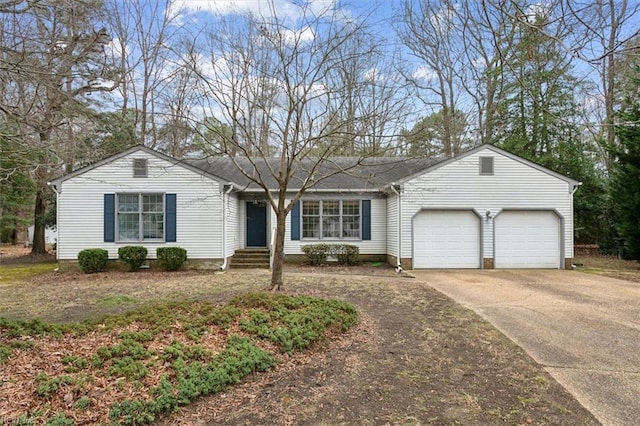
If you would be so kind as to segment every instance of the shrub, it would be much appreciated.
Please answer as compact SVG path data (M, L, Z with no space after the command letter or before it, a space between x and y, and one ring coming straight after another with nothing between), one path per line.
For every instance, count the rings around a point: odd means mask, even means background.
M309 263L316 265L321 264L326 262L328 257L331 256L335 257L339 263L343 264L352 265L357 264L359 257L359 247L347 244L326 244L322 243L320 244L306 245L301 248L309 260Z
M147 256L147 249L142 246L125 246L118 249L118 253L119 259L129 265L131 271L134 271L138 269L145 263Z
M78 255L78 259L79 265L82 271L87 274L92 273L103 271L107 269L108 261L108 251L103 249L97 248L87 249L80 251Z
M357 264L359 259L359 247L354 245L344 244L337 244L332 246L332 250L331 254L337 258L338 262L342 264L353 265Z
M306 245L302 247L302 250L308 258L310 263L314 265L325 263L330 253L330 248L328 244L324 244L319 244Z
M166 271L173 271L177 270L181 268L185 262L187 258L187 250L180 247L161 247L156 249L156 253L158 266L162 269Z

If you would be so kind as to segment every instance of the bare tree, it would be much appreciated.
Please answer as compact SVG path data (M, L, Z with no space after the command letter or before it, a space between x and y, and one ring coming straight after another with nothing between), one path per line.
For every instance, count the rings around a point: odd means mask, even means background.
M615 134L614 127L616 106L620 106L623 99L619 97L618 85L619 77L624 71L620 66L626 52L634 47L632 41L640 35L640 26L638 22L640 11L640 3L627 0L576 1L564 0L562 3L568 20L572 21L577 37L569 47L573 52L575 56L584 61L596 71L599 78L599 85L604 112L602 121L593 132L597 140L603 140L605 144L603 151L605 162L609 168L611 161L607 154L615 145Z
M4 5L0 15L4 35L0 73L2 92L0 107L4 120L18 130L14 138L23 151L35 153L36 161L30 163L30 172L36 187L35 212L35 227L32 254L45 253L44 218L47 207L48 193L47 182L52 172L58 174L60 164L65 163L71 168L74 160L74 138L68 138L71 118L85 114L89 94L109 90L108 80L114 77L110 72L109 64L103 48L109 40L107 32L96 24L100 22L100 2L87 0L82 2L68 1L13 2Z
M221 22L208 36L208 53L201 57L209 59L195 64L201 77L203 101L208 102L209 116L218 116L228 126L216 126L208 130L225 129L215 138L221 154L229 155L246 178L261 188L276 217L275 249L271 285L274 291L283 285L283 270L286 217L305 192L327 178L338 173L348 173L363 162L364 155L354 158L346 167L337 165L334 158L353 143L350 139L357 133L380 133L380 129L370 125L371 121L378 118L387 125L393 125L394 119L387 106L365 110L355 106L370 104L372 92L366 89L367 73L357 73L349 80L350 92L346 97L343 82L335 77L336 70L345 70L354 65L345 54L346 46L355 40L366 38L366 21L344 15L340 10L329 7L318 11L310 3L299 7L300 19L280 18L274 13L269 17L245 15ZM352 102L354 106L345 115L340 112ZM351 49L351 55L367 55L366 51L361 53Z
M454 125L454 112L457 108L458 97L460 91L457 85L457 70L463 67L461 61L463 57L461 47L456 36L457 11L453 4L447 1L443 2L429 1L414 1L408 0L404 2L403 17L399 31L403 43L410 49L411 53L422 62L421 75L415 75L411 78L417 89L418 94L425 104L435 105L435 111L441 111L443 128L442 137L442 154L446 157L451 157L459 153L460 149L459 141L455 140ZM422 97L425 92L427 97Z
M166 86L174 75L175 70L173 49L176 44L181 27L177 21L177 16L168 13L170 1L146 0L127 1L107 0L109 30L113 35L112 45L114 58L118 60L122 77L118 90L121 100L120 107L124 117L134 110L134 124L140 138L139 142L155 149L158 142L158 133L163 121L162 95L169 96L171 90Z

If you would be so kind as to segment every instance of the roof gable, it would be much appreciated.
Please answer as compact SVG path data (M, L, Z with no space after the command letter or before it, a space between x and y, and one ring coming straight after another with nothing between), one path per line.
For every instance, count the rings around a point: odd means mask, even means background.
M119 153L112 155L53 180L49 183L59 189L60 184L67 180L81 175L104 165L111 163L134 153L141 151L173 164L183 167L196 173L210 178L224 184L229 183L219 177L205 170L195 167L184 160L177 159L141 145L138 145L127 149Z
M504 156L534 169L554 177L560 180L564 181L573 186L578 186L582 183L528 160L490 144L483 144L464 153L457 156L442 160L424 169L403 179L399 183L403 183L425 174L429 173L446 165L459 161L480 151L488 149L500 155Z

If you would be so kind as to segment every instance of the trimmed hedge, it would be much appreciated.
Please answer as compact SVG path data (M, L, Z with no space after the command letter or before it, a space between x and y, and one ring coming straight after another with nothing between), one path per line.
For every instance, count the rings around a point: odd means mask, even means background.
M321 244L315 244L302 246L301 248L309 260L312 265L316 265L326 263L328 257L330 252L330 248L328 244Z
M78 262L81 269L86 274L99 272L107 270L108 260L108 251L100 248L93 248L91 249L84 249L78 253Z
M183 248L179 247L160 247L156 249L157 264L162 270L169 271L174 271L180 269L183 265L187 259L187 250Z
M120 260L129 265L131 271L137 270L145 263L147 256L148 251L145 247L141 246L125 246L118 249L118 255Z
M329 244L322 243L318 244L306 245L301 248L309 260L309 263L316 265L326 263L329 256L335 257L340 264L353 265L358 264L359 254L359 247L347 244Z
M353 265L357 264L359 259L359 247L354 245L344 244L333 245L332 255L335 256L340 264Z

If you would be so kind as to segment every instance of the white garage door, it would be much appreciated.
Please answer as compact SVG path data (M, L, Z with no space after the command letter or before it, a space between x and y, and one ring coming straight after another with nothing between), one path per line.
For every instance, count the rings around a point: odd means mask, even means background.
M472 211L422 211L414 218L413 243L414 251L413 268L480 268L480 225L479 218Z
M494 262L496 268L560 268L560 220L552 211L507 211L499 214L495 219L495 257Z

